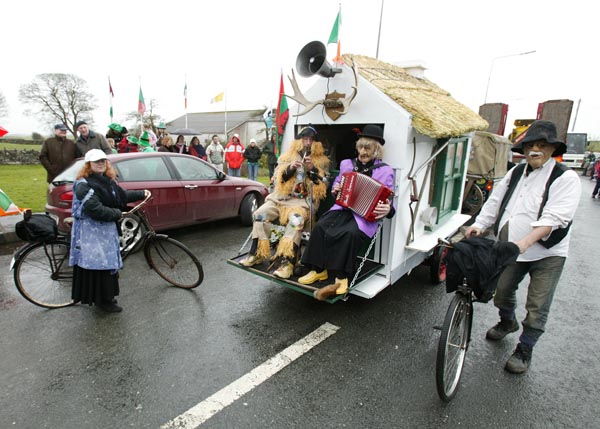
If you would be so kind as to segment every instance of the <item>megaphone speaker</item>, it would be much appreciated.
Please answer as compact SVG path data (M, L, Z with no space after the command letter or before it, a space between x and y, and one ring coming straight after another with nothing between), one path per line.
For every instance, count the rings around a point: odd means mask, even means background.
M341 72L341 69L332 68L326 59L326 47L321 41L313 41L304 46L298 55L296 63L296 68L299 74L304 77L309 77L315 74L328 78L332 77L337 73Z

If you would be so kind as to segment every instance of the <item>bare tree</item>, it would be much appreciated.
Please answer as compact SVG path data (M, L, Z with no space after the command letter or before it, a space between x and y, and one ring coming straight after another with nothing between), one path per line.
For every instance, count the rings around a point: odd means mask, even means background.
M155 111L158 106L158 102L154 99L150 99L147 105L147 109L142 116L143 124L144 125L151 128L155 133L157 123L161 121L161 116L155 113ZM135 121L136 125L131 129L129 130L130 134L135 135L141 134L141 127L139 123L140 117L139 113L135 111L130 111L132 112L127 113L125 119L128 121Z
M46 124L51 125L57 122L63 122L75 137L74 124L80 120L92 121L92 113L97 107L96 97L88 91L86 81L72 74L49 73L37 75L32 82L21 86L19 90L19 97L21 102L30 107L24 110L24 114L37 117Z
M5 117L8 115L8 104L5 97L1 91L0 94L0 118Z

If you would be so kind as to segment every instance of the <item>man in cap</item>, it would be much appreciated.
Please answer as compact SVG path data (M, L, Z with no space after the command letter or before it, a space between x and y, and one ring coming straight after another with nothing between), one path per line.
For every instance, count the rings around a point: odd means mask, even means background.
M578 175L552 158L566 152L566 144L558 139L555 124L549 121L539 120L532 123L523 139L512 147L512 151L526 155L526 163L512 168L495 188L471 227L465 231L466 237L482 235L483 230L493 227L500 240L511 241L519 246L520 253L516 264L508 266L499 277L494 303L499 310L500 322L487 331L486 338L493 341L501 340L507 335L520 329L514 313L517 305L516 291L521 280L528 274L530 279L525 307L528 313L522 323L523 329L516 349L505 365L506 371L519 374L526 372L530 364L533 348L544 331L553 297L562 272L569 249L570 227L580 199L581 187Z
M162 146L162 141L165 136L169 134L167 133L166 132L166 126L164 122L160 122L157 126L157 130L156 135L157 139L156 142L156 146L157 148L161 146Z
M112 152L110 146L103 135L93 132L85 121L78 121L75 125L75 130L80 134L75 143L77 147L77 152L79 157L83 156L91 149L99 149L103 151L107 154L111 154Z
M44 141L41 148L39 158L41 163L47 172L47 182L50 183L55 177L69 166L76 157L76 147L74 141L67 138L67 127L61 123L54 126L54 132L55 136Z
M329 172L329 160L324 153L321 143L316 141L317 132L311 125L302 129L299 134L299 139L293 141L290 148L280 156L277 168L274 175L275 188L273 192L267 196L265 203L254 214L254 220L252 234L252 245L248 256L240 263L247 267L261 264L271 256L270 249L271 222L278 220L281 225L285 225L285 231L283 236L279 241L274 257L281 259L278 267L273 274L286 280L293 275L293 266L292 262L299 246L304 225L317 210L320 202L326 196L327 186L321 179ZM309 199L312 198L312 214Z

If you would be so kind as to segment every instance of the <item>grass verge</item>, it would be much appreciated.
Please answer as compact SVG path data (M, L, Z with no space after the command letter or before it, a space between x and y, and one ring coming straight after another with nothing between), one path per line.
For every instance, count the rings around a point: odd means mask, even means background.
M19 208L30 208L34 212L44 212L44 208L46 201L47 184L46 181L46 171L42 165L0 165L0 187Z

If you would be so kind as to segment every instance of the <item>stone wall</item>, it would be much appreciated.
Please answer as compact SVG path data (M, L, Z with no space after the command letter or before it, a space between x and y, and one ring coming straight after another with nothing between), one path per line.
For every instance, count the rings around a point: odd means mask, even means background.
M28 149L23 150L15 149L0 149L0 164L40 164L39 157L40 152L38 150Z

